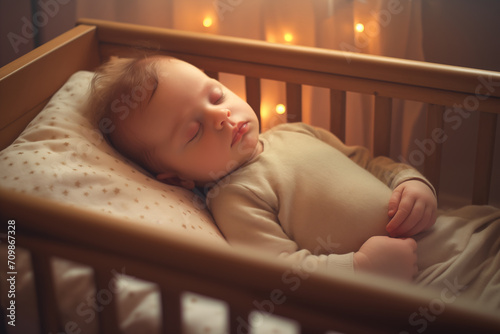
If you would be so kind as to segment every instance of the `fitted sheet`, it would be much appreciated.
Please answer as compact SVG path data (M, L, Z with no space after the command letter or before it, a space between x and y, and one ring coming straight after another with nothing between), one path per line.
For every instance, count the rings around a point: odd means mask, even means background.
M465 206L456 210L441 211L433 228L416 236L418 247L418 260L419 272L415 280L417 284L428 287L439 293L440 302L437 308L456 301L461 300L467 303L473 303L486 310L490 311L500 317L500 209L492 206Z

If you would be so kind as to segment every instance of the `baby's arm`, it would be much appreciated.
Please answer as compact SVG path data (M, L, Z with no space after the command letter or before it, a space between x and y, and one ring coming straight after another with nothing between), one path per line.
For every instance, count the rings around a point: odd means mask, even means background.
M265 252L268 256L273 255L282 260L292 264L299 270L311 271L322 270L333 272L340 270L354 273L353 262L353 253L331 254L336 245L330 242L327 236L325 241L321 237L317 237L317 246L312 249L305 249L299 246L296 241L290 238L285 232L283 227L280 223L274 205L270 204L248 188L238 185L229 184L213 195L209 193L207 197L210 210L218 227L230 245L240 248L251 249L253 253L258 252Z
M417 171L412 167L406 164L396 162L389 158L381 156L373 158L367 149L359 146L347 146L331 133L325 130L305 126L304 131L308 130L319 139L334 147L346 155L352 160L367 170L393 190L392 196L389 203L388 214L391 219L386 228L387 232L394 237L407 237L412 236L432 226L436 220L437 204L436 197L431 184Z
M388 214L391 219L387 225L386 229L390 236L395 237L410 237L429 228L435 223L437 215L437 201L432 190L424 183L418 180L409 180L402 183L395 188L389 201Z
M417 274L417 257L416 253L417 245L414 239L408 238L393 238L385 236L375 236L368 239L361 247L359 251L354 254L353 258L355 271L363 271L375 273L405 280L410 280Z

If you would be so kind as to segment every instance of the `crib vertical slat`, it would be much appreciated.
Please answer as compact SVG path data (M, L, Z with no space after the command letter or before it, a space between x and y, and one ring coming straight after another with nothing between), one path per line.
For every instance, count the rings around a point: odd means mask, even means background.
M165 334L174 333L182 333L182 323L181 296L178 292L162 290L161 296L162 300L163 320L163 332L161 332Z
M299 84L288 83L287 81L286 86L286 106L288 114L286 118L292 122L302 122L302 86Z
M245 81L246 97L247 102L252 108L255 112L258 118L260 127L261 123L261 85L260 78L250 77L245 77Z
M41 333L60 333L60 323L61 325L59 308L56 301L57 301L53 272L51 262L51 257L45 254L31 252L32 267L35 279L35 286L37 298L37 305L39 316Z
M218 80L219 80L219 72L214 71L204 70L205 74L211 78Z
M439 189L441 165L442 145L444 138L444 123L443 118L445 107L437 105L430 104L427 111L426 126L426 139L424 139L430 143L429 149L431 152L426 156L424 168L424 173L435 189L437 194L439 194Z
M488 204L490 189L493 164L494 150L496 132L497 120L498 114L484 112L480 112L479 121L479 129L478 133L475 166L472 204Z
M346 116L346 92L332 89L330 91L330 130L343 142L345 142Z
M374 126L374 132L373 130L374 139L373 144L374 156L389 156L390 154L391 133L392 113L392 98L379 96L375 95Z
M232 304L229 309L229 333L242 333L249 332L250 329L245 327L249 327L249 319L250 311L236 307Z
M120 332L118 318L116 303L116 277L113 276L112 272L101 268L94 268L94 275L96 287L96 299L100 312L98 312L100 333L116 333Z

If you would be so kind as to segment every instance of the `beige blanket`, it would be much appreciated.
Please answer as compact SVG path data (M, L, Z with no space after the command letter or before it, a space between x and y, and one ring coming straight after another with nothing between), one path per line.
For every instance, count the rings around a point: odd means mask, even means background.
M451 303L460 298L468 303L477 302L494 312L500 312L500 209L490 206L467 206L456 210L441 212L434 227L430 230L415 237L418 243L419 273L415 281L419 284L435 288L443 302Z

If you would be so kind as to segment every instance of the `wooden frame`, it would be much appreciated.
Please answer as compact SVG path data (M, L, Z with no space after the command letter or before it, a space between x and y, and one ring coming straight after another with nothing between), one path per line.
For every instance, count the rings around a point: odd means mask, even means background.
M75 28L0 69L0 149L8 146L71 74L79 70L91 70L112 55L126 56L148 53L168 54L186 60L216 76L221 72L244 74L248 101L258 111L260 104L260 79L272 79L286 82L287 100L297 106L291 111L301 120L301 84L330 88L332 129L341 139L345 138L346 90L375 95L374 154L386 154L390 148L391 99L396 98L428 102L427 134L440 127L446 108L473 99L479 103L481 129L477 143L486 150L477 150L473 199L474 203L487 203L490 190L493 156L498 149L494 148L497 118L500 111L500 90L490 91L479 85L478 77L500 83L500 73L296 46L285 46L257 41L200 34L94 20L81 20ZM94 268L97 287L104 285L111 266L126 265L132 275L157 283L161 287L164 310L164 333L181 333L179 296L181 291L191 291L224 300L229 304L229 327L232 333L238 333L238 319L245 318L255 307L254 300L267 300L273 290L286 291L286 303L273 306L273 313L297 320L301 325L302 333L322 333L331 329L344 332L388 332L412 329L407 317L424 305L428 305L434 297L430 292L403 284L389 284L384 278L364 276L354 278L340 274L329 276L312 272L296 291L289 291L281 278L289 268L278 261L238 251L229 253L224 249L203 246L191 240L184 240L129 225L123 226L119 220L62 205L53 201L25 194L11 193L0 187L0 220L15 219L23 224L18 224L18 246L30 249L36 281L39 308L42 333L63 331L55 305L53 279L50 268L51 258L57 256L88 264ZM486 333L499 330L500 320L456 302L448 307L425 332L463 332ZM112 302L100 316L101 333L119 333L114 306ZM441 157L439 148L426 163L425 169L433 182L438 185ZM182 258L158 256L167 253L183 254ZM114 235L117 241L110 244L107 235ZM256 272L260 280L253 279ZM59 222L72 221L71 225Z

